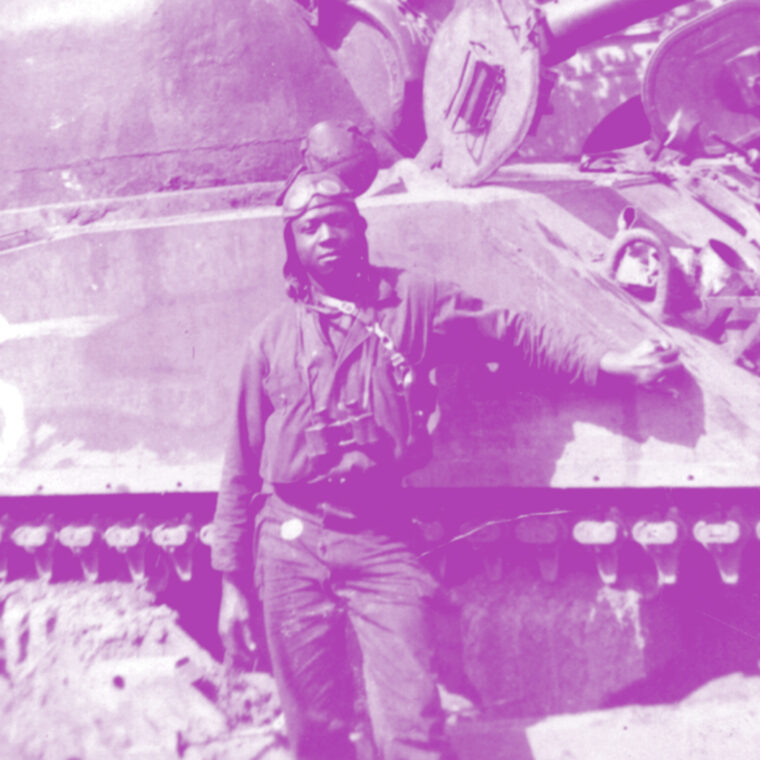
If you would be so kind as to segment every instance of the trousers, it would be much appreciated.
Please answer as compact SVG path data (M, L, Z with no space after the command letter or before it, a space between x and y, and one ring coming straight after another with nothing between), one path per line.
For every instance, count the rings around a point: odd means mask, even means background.
M382 760L449 760L454 757L444 734L444 718L433 673L430 634L430 600L438 585L409 546L402 531L391 525L375 526L364 521L338 520L287 503L272 494L259 515L257 527L256 580L262 604L267 642L292 750L298 760L354 760L357 748L350 735L355 725L355 678L349 665L350 633L360 655L359 669L374 745Z

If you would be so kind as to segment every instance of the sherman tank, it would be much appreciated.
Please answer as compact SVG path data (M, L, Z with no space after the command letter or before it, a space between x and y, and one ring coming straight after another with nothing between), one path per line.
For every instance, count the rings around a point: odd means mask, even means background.
M639 617L660 620L693 582L748 608L760 550L760 295L760 152L760 3L750 0L711 4L609 0L531 4L516 0L326 0L111 3L108 10L40 3L16 7L3 23L5 77L17 116L0 133L4 209L0 214L0 578L19 579L185 583L189 590L209 581L210 521L244 338L283 299L281 222L275 200L310 125L325 118L351 119L374 141L383 169L358 204L369 223L370 250L376 263L431 270L494 302L507 303L621 349L645 338L679 347L685 369L666 383L643 389L556 387L538 373L499 365L441 367L435 376L439 405L432 419L434 459L407 479L409 498L430 506L421 526L429 540L429 559L460 593L456 643L466 651L454 657L483 704L503 704L508 683L526 715L596 707L669 665L678 646ZM539 669L541 642L519 653L503 639L578 622L558 600L567 595L600 626L579 628L580 641L551 644L545 660L557 663L571 651L586 664L587 680ZM619 658L593 676L599 636ZM514 622L503 610L524 601L544 617ZM531 659L542 674L531 681L506 665ZM486 639L502 664L489 672L479 655ZM503 637L484 631L483 610L496 614ZM728 649L757 657L756 635ZM467 557L468 578L452 570L451 556ZM212 637L214 608L200 633Z

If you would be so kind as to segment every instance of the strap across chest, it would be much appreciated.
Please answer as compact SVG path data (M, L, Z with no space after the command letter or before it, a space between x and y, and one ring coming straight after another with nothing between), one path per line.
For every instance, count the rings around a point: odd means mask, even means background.
M354 303L322 295L319 303L300 303L298 312L300 339L300 362L305 381L308 387L313 412L322 413L328 408L330 398L333 393L339 371L352 352L358 345L362 345L362 355L360 361L360 370L362 378L362 389L361 408L369 412L371 378L373 366L377 363L377 348L378 344L388 355L398 384L402 388L411 380L410 362L396 347L392 338L380 325L376 313L372 309L371 318L367 318ZM309 368L309 358L305 348L304 330L308 312L333 316L338 312L349 316L352 320L348 329L335 349L336 358L320 398L316 398L314 386ZM364 331L367 335L376 337L377 341L364 340L357 342L356 331ZM319 329L315 319L315 328Z

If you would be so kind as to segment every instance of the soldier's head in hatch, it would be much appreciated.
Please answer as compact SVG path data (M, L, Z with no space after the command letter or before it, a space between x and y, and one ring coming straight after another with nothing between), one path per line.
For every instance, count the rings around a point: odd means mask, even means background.
M641 299L650 300L654 297L661 268L660 259L660 254L656 247L644 240L635 240L626 245L620 258L614 278L625 288Z
M357 282L366 272L368 264L368 247L365 233L367 225L356 206L353 192L338 176L325 172L305 172L296 176L283 195L282 205L285 224L284 233L287 257L283 272L286 279L288 294L295 299L305 299L313 286L334 296L349 298L357 288Z

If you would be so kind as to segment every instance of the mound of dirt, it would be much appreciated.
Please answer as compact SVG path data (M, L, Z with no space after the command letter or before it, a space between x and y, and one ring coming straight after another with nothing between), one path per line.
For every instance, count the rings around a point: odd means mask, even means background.
M155 603L153 595L139 585L112 583L88 585L80 583L59 584L19 581L0 588L0 634L2 657L0 673L0 760L167 760L180 757L195 760L242 760L255 757L270 760L287 759L279 709L271 677L262 673L232 673L217 662L177 625L175 611Z

